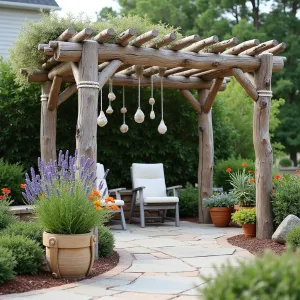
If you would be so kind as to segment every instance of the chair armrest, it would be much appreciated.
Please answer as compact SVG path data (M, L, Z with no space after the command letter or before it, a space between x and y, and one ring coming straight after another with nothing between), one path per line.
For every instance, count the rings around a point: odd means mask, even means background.
M118 192L124 190L126 190L126 188L114 188L116 189L112 189L108 190L109 193L113 193Z
M143 191L141 190L145 189L145 187L139 187L132 189L132 191L133 193L139 191Z
M176 185L178 186L167 187L166 190L169 191L170 190L182 188L182 185Z

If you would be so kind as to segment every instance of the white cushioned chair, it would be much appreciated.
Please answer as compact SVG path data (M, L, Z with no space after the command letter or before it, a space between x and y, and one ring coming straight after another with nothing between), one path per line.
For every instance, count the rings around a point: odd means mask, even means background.
M105 202L101 204L102 206L116 204L119 208L119 210L113 210L113 212L118 212L120 213L120 217L121 225L123 230L126 230L126 223L123 209L124 203L123 199L122 201L120 195L119 191L126 190L126 188L119 188L108 190L106 181L107 180L103 179L105 173L103 164L97 163L96 168L97 178L96 182L98 190L99 188L101 181L103 185L101 189L103 191L107 190L106 191L107 196L110 195L114 197L115 198L115 202L114 203L108 202L110 203L105 203Z
M179 200L177 190L178 188L182 188L182 186L177 186L166 188L163 164L160 163L156 164L142 164L134 163L131 168L131 172L133 189L132 188L133 196L130 214L129 223L133 220L140 221L141 227L145 227L145 216L144 211L151 210L162 211L162 217L158 217L163 223L165 219L174 220L174 218L167 218L166 215L168 209L175 209L175 226L179 226ZM140 212L140 218L133 217L134 209L136 205L139 206ZM173 191L173 196L167 196L170 191ZM154 219L154 216L149 218Z

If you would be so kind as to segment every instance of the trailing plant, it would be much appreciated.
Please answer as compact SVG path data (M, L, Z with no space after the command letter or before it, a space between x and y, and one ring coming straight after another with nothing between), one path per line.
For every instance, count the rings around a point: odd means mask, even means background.
M236 200L233 195L232 193L223 193L219 194L213 195L208 198L203 200L205 206L209 208L220 207L232 207L236 204Z
M241 209L232 214L232 220L239 225L251 224L255 224L256 222L256 209Z
M300 247L300 225L297 226L295 226L290 232L289 231L286 237L286 241L287 245L291 247L294 251L298 248Z
M1 247L0 248L0 284L5 282L6 281L13 279L15 274L14 271L15 265L16 267L16 261L11 251L5 248Z
M281 160L280 158L279 164L280 166L285 167L291 167L292 165L292 161L288 158L282 158Z
M11 224L15 222L16 222L16 218L10 213L10 211L9 207L12 202L10 199L9 194L10 194L10 190L6 188L2 188L0 198L0 231L7 227Z
M198 188L193 187L193 185L189 183L187 183L185 189L181 190L178 191L178 195L180 200L179 205L180 216L183 217L194 217L198 215Z
M43 262L43 251L39 245L35 242L24 236L16 235L18 236L11 236L7 235L0 237L0 246L7 249L12 252L12 255L15 259L17 263L14 270L17 274L37 274L41 269Z
M114 245L115 241L114 236L110 229L108 227L104 226L100 226L98 229L98 251L99 257L108 257L112 255L113 253Z

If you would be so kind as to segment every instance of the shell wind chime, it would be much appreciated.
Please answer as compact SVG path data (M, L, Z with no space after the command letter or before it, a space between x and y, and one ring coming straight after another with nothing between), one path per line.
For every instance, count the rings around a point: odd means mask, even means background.
M127 108L125 106L125 88L123 85L123 106L120 111L123 115L123 124L121 125L120 130L122 133L126 133L127 132L129 128L125 121L125 115L127 112Z
M161 68L159 72L159 73L161 80L161 121L158 127L158 132L161 134L165 134L167 131L167 127L164 122L163 115L163 76L165 72L165 68Z
M135 66L135 72L138 78L138 108L134 116L134 120L138 123L142 123L144 121L145 117L145 116L143 112L140 107L140 79L142 75L143 71L143 67L141 66Z
M112 105L111 107L111 102L115 100L116 98L115 94L113 92L113 88L112 79L109 79L109 92L108 97L109 101L109 105L106 111L107 114L112 114L113 112Z
M100 113L97 119L97 123L100 127L104 127L107 123L108 122L104 112L103 109L103 105L102 92L102 88L100 91Z
M153 75L151 75L151 96L149 100L149 103L151 106L150 118L153 119L155 119L155 113L153 107L155 103L155 100L153 94Z

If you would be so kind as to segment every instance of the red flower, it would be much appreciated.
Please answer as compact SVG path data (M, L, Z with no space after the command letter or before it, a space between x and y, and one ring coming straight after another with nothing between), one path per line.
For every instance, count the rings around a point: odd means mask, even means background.
M4 199L4 196L2 194L0 197L0 200Z
M20 184L20 188L25 189L25 184Z
M245 161L243 164L242 162L242 167L246 167L247 165L247 163Z
M251 174L252 172L252 170L248 170L248 173Z
M11 193L11 190L6 188L2 188L1 190L3 193L3 194L7 195Z
M295 171L298 173L300 173L300 170L299 169Z
M248 181L252 183L256 181L254 180L256 179L252 178Z
M274 179L280 179L282 177L278 174L277 173L274 177Z
M226 168L226 172L228 173L232 171L232 168Z

